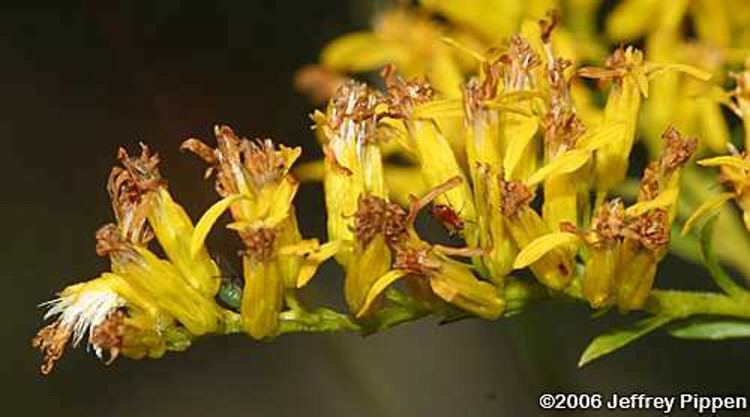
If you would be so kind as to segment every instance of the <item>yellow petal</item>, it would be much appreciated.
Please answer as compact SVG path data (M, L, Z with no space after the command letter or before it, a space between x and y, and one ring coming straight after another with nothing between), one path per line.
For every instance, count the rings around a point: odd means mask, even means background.
M590 151L598 149L621 136L626 128L625 123L617 122L611 122L603 125L597 128L590 133L586 133L578 140L577 145L578 148Z
M517 27L524 9L524 4L515 0L471 0L455 1L433 0L420 0L421 5L428 10L437 12L453 22L457 22L477 31L489 39L498 39L511 34Z
M534 173L526 180L526 184L531 187L543 181L547 178L552 176L574 172L584 165L591 158L591 153L583 150L573 150L564 153L557 158Z
M196 225L194 232L191 238L190 247L190 253L194 256L200 251L203 246L207 236L212 227L224 211L226 211L234 202L248 197L239 194L235 194L224 198L215 203L205 212Z
M296 284L297 288L302 288L311 280L320 264L335 255L340 249L342 245L342 241L331 241L320 246L306 257L301 267L298 275Z
M480 52L475 50L469 46L453 38L446 36L442 36L441 40L451 47L455 48L459 51L463 52L472 57L479 62L487 61L487 58Z
M463 106L461 100L455 99L447 99L443 100L433 100L417 106L414 108L413 117L419 119L437 119L447 117L463 117Z
M635 217L654 209L672 206L676 203L678 195L679 189L675 188L671 188L661 193L654 199L637 203L627 208L625 212L627 216Z
M406 271L400 270L391 270L376 280L370 288L362 306L356 315L358 318L364 316L375 301L391 284L407 275Z
M390 42L386 43L375 34L371 32L354 32L336 39L325 47L321 54L321 62L324 66L344 72L358 72L371 70L392 62L402 62L408 52L405 48Z
M719 156L701 160L697 162L700 166L706 166L710 167L717 166L728 166L740 169L746 170L750 170L750 162L740 157L736 156Z
M682 64L665 64L648 62L644 64L644 69L649 76L657 75L662 72L671 71L681 72L703 81L708 81L712 77L711 73L690 65Z
M503 163L506 175L512 178L516 168L521 162L526 150L531 144L538 127L536 119L522 116L515 114L508 114L507 121L506 132L511 133L510 142L507 147Z
M682 236L688 234L693 225L698 221L698 219L716 211L722 204L734 197L734 193L726 192L717 195L703 202L690 216L686 221L681 232Z
M513 265L513 269L520 269L528 266L535 262L552 250L560 246L571 244L577 242L579 238L575 234L564 232L557 232L548 234L535 239L525 246L517 256Z

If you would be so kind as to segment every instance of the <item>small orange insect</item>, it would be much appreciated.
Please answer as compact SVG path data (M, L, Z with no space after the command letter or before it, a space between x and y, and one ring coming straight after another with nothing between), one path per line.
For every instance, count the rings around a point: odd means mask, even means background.
M431 208L431 213L434 218L440 222L442 226L446 229L451 236L460 235L463 230L465 225L463 220L459 216L450 206L441 204L433 204Z

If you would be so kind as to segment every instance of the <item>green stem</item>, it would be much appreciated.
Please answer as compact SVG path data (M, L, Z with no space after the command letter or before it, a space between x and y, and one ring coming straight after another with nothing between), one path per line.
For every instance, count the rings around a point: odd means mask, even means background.
M650 295L645 306L644 310L656 315L665 315L679 318L683 318L694 315L711 315L728 316L740 318L750 318L750 301L748 297L736 298L721 294L714 293L666 290L653 290Z

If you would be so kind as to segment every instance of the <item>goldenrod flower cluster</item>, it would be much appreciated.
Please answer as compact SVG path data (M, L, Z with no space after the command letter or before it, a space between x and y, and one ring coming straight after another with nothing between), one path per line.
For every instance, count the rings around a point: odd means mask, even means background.
M97 254L111 258L111 270L92 280L65 288L49 305L48 317L56 318L33 341L47 356L42 371L48 373L70 339L75 346L86 336L98 356L159 357L169 350L184 350L199 335L241 332L265 341L286 332L354 330L369 333L430 314L449 320L465 317L495 319L521 310L534 301L555 297L582 299L596 309L645 310L653 315L640 334L672 322L677 337L703 330L688 319L696 314L750 318L750 295L721 269L721 261L750 276L750 155L750 60L741 68L750 46L750 9L728 1L622 1L605 18L605 33L598 33L595 20L602 6L598 0L422 0L419 6L396 5L376 17L373 30L347 34L329 44L321 53L321 63L301 69L295 85L326 105L311 115L324 160L294 165L302 152L264 139L249 141L225 126L215 127L216 147L191 138L182 146L205 161L220 198L195 223L172 198L158 170L158 157L143 146L141 157L131 157L122 149L108 184L116 222L97 231ZM693 261L703 260L724 294L654 290L658 266L669 251ZM329 258L344 269L343 293L349 313L303 306L297 295ZM321 180L326 197L327 241L302 237L293 203L299 181ZM243 284L229 283L205 247L206 237L225 211L232 216L227 228L239 237ZM445 229L454 245L437 244L425 238L416 221L430 218ZM582 358L583 363L621 346L609 338L595 340ZM716 211L720 220L704 228L700 241L690 231ZM641 169L633 165L640 148L651 162ZM714 252L707 230L723 233ZM701 167L718 167L721 193L711 170ZM148 248L154 238L165 257ZM370 84L350 78L361 74ZM738 119L725 118L722 107Z

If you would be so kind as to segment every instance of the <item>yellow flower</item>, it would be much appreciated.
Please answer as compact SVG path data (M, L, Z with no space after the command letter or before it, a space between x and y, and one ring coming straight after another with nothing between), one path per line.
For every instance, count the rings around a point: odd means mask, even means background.
M208 173L216 172L216 190L223 198L208 209L199 222L190 245L192 250L201 247L212 226L223 212L229 209L235 221L227 226L237 232L245 247L242 253L244 286L240 309L243 329L254 338L261 339L274 336L278 330L280 313L285 306L285 298L294 299L296 287L306 284L313 275L319 264L334 254L338 247L337 241L321 245L315 240L303 240L297 226L295 211L292 202L299 184L288 172L300 153L299 148L276 147L269 139L253 142L237 137L229 127L217 126L215 130L218 145L215 150L197 139L188 139L181 147L195 153L210 165Z
M585 245L586 250L584 251L585 267L582 279L582 294L593 308L599 308L613 303L616 289L617 269L619 265L619 261L622 232L625 226L625 214L623 205L619 198L600 205L592 220L592 227L590 231L581 231L571 224L564 224L562 228L567 231L578 234Z
M383 218L385 207L379 203L388 197L383 171L381 154L376 135L379 99L376 93L363 84L350 81L342 86L331 100L325 114L317 111L313 116L317 128L324 137L325 166L324 185L326 203L329 239L342 242L342 247L335 258L346 271L345 284L345 298L353 313L359 310L370 287L378 277L387 271L390 265L390 253L382 237L375 232L366 231L372 218L377 219Z
M476 213L473 196L462 169L449 142L432 116L442 111L434 112L434 94L431 84L424 80L417 79L405 80L395 74L395 67L389 66L384 69L383 74L388 92L386 99L386 116L401 121L407 133L405 148L416 156L421 169L422 176L427 187L433 189L455 177L461 178L460 184L437 197L436 203L447 207L459 216L465 226L462 234L470 247L477 244ZM460 104L456 100L454 109L460 115Z
M469 266L452 259L448 255L471 256L476 254L476 250L444 247L439 245L432 245L419 238L414 229L413 223L418 212L441 194L458 185L461 181L460 177L455 177L438 186L419 199L413 201L408 213L397 204L380 202L385 208L384 215L378 218L370 217L371 224L359 230L375 231L381 233L393 255L392 266L374 281L366 295L363 304L357 312L357 317L363 317L372 311L386 289L396 281L404 279L413 296L430 309L439 311L443 309L437 301L447 302L478 316L489 319L499 318L506 307L497 287L489 283L479 280L472 272Z
M516 244L522 251L518 256L514 264L514 268L518 269L528 265L535 276L543 284L554 289L563 289L568 286L575 272L573 254L565 247L553 247L542 256L534 257L533 262L519 262L519 258L523 259L525 247L541 237L551 232L539 214L530 207L529 203L533 198L533 194L524 184L514 181L507 181L500 178L502 190L501 210L507 227Z
M114 167L107 184L117 224L108 224L97 231L97 254L110 257L113 272L103 274L98 278L68 287L61 292L58 298L45 304L51 306L45 317L57 317L56 321L41 330L33 343L45 352L46 360L41 370L47 374L61 355L68 340L77 345L87 333L90 343L100 358L108 350L110 362L120 354L134 358L159 357L169 350L184 350L194 337L209 333L224 332L235 319L232 312L221 309L214 300L218 287L219 270L202 245L192 254L189 249L194 232L192 223L182 207L173 201L158 170L158 155L152 155L144 145L140 158L130 158L122 148L118 153L123 167ZM155 235L168 259L160 259L145 246Z
M622 243L617 278L617 305L623 310L637 309L643 306L654 282L657 264L665 256L670 237L671 226L675 217L679 184L679 170L690 158L695 151L698 141L693 138L684 138L670 125L663 134L665 143L660 159L651 163L644 172L640 187L637 204L627 208L625 212L627 225L621 232L624 238Z
M601 191L609 191L624 180L628 164L628 160L634 141L642 96L648 96L648 83L650 77L668 71L682 71L701 79L709 79L710 75L693 67L676 64L660 64L644 62L642 52L632 47L616 49L607 61L605 69L583 68L578 70L578 74L585 77L601 79L614 79L614 83L608 97L602 124L606 126L618 124L622 126L622 132L617 137L596 152L596 168L597 188Z
M326 46L321 53L322 66L346 73L374 70L389 64L394 64L408 77L427 75L434 82L438 92L447 97L459 97L465 64L461 60L458 52L441 39L448 34L446 30L436 23L426 14L404 8L397 8L384 12L376 18L373 31L364 31L347 34L335 40ZM463 34L453 34L465 41L472 42L471 38Z

